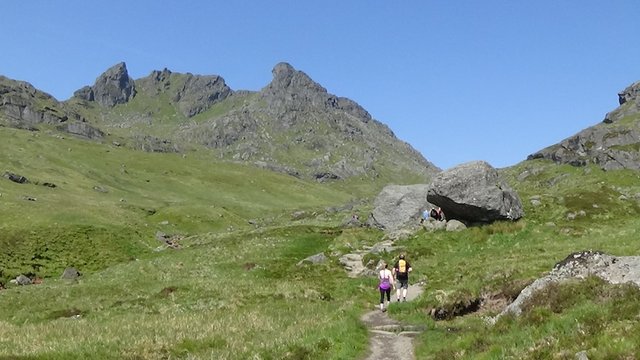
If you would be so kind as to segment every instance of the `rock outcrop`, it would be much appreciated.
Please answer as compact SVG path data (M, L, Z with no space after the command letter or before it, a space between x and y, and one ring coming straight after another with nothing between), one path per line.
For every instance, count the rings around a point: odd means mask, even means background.
M167 69L152 72L149 76L133 81L124 62L110 68L97 78L94 84L76 91L72 98L62 103L31 88L25 90L43 98L36 101L26 100L25 96L10 96L0 85L0 124L37 129L34 125L43 122L55 125L58 130L91 139L100 139L112 135L118 137L118 145L146 151L172 152L206 146L218 159L253 164L301 178L327 182L356 178L367 179L383 179L388 183L427 183L440 170L409 145L398 139L388 127L375 119L363 108L352 100L331 94L307 75L286 63L279 63L272 69L273 80L259 91L234 91L217 75L200 75L173 73Z
M0 76L0 124L11 127L36 131L43 124L56 126L58 130L92 139L101 138L105 135L98 129L88 124L82 116L68 108L50 95L34 88L31 84L25 82L13 80Z
M279 63L272 70L273 78L272 82L265 87L261 92L262 97L266 100L269 105L269 109L277 113L294 111L299 110L306 110L310 108L319 108L325 110L341 110L364 122L372 121L372 117L368 112L355 102L349 99L329 94L326 89L314 81L304 72L295 70L289 63Z
M89 139L101 139L105 136L104 132L90 125L85 122L67 122L56 127L60 131L66 132L75 135Z
M12 127L30 129L39 124L58 124L68 121L69 117L55 98L48 94L38 90L28 83L9 79L0 75L0 122Z
M427 194L427 201L442 208L447 219L455 219L470 223L488 223L498 220L519 220L524 214L522 204L518 195L499 175L497 170L484 161L475 161L460 165L440 173L433 178Z
M375 178L387 174L416 174L416 182L426 182L440 170L407 144L397 139L387 126L373 119L369 113L353 101L333 95L303 72L295 69L287 63L279 63L273 69L271 82L258 92L235 92L223 101L236 104L225 113L212 115L210 119L194 124L185 124L178 133L179 142L196 142L221 152L221 157L243 162L260 163L264 168L285 169L286 173L323 182L363 176Z
M129 77L125 62L122 62L110 68L97 78L94 85L85 87L75 92L73 96L88 101L94 101L105 107L112 107L118 104L124 104L136 95L135 82Z
M230 87L226 85L225 81L222 77L215 75L208 75L204 76L200 75L174 73L165 68L163 71L154 71L148 76L144 78L136 80L136 87L140 89L144 89L146 93L155 95L166 94L170 100L180 111L185 117L192 117L207 110L213 105L227 98L233 93Z
M540 159L549 159L557 163L568 164L575 166L584 166L588 164L596 164L605 170L626 169L640 170L640 82L636 82L618 94L620 106L606 115L602 123L588 128L554 145L548 147L528 156L527 160Z
M523 305L538 291L553 283L557 283L572 279L583 279L589 276L596 276L609 283L613 284L632 283L640 287L640 256L629 256L617 257L599 252L589 251L584 251L571 254L562 261L555 265L552 271L542 278L538 279L521 291L520 295L499 314L490 321L494 322L499 318L509 313L513 314L517 316L521 314Z

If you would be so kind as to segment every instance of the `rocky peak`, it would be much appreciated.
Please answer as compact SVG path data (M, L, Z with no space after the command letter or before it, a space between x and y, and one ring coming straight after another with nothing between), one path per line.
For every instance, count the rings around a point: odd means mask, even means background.
M73 96L89 101L96 101L101 105L107 107L112 107L116 105L125 103L135 96L136 91L134 81L129 77L125 62L122 62L110 68L97 78L95 84L90 87L85 87L75 92Z
M190 73L183 74L179 73L174 73L166 68L161 71L155 70L148 76L144 78L136 80L138 90L146 92L151 96L163 93L167 94L173 104L175 104L182 114L187 117L191 117L207 110L214 104L223 100L233 93L232 89L226 85L225 80L221 77L217 75L194 75Z
M527 160L543 158L552 160L557 163L568 164L575 166L584 166L588 164L597 164L604 170L627 169L640 170L640 153L639 149L640 143L640 80L622 90L618 95L620 106L607 114L601 123L583 130L559 143L548 147L528 156Z
M606 114L603 122L608 124L616 122L626 117L640 113L640 81L637 81L620 92L618 94L618 98L620 106L616 109Z
M223 100L230 95L232 91L226 84L223 78L217 75L197 76L191 74L187 74L187 78L183 85L174 96L173 100L177 102L182 113L187 117L191 117L208 109L214 104Z
M340 110L349 113L364 122L371 120L371 115L363 108L355 102L347 98L339 97L329 93L326 89L311 79L306 73L297 70L288 63L280 62L272 69L273 81L260 92L267 101L271 110L276 112L303 111L314 108L326 111Z
M153 79L156 82L163 82L167 81L170 77L172 73L169 69L165 68L161 71L157 70L152 71L152 72L149 77Z
M272 71L273 77L272 81L266 88L268 92L276 93L281 92L286 92L288 93L301 91L310 95L317 93L326 94L327 90L312 80L308 75L301 71L295 70L290 64L283 62L276 64Z
M636 100L637 103L640 98L640 81L637 81L618 94L619 100L619 104L622 105L630 101Z

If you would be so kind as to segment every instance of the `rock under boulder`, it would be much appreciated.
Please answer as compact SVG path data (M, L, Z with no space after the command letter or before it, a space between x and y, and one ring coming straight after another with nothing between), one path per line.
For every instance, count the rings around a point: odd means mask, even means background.
M447 219L456 219L464 222L475 223L488 223L498 220L517 220L524 216L522 204L518 195L499 175L496 169L484 161L474 161L457 166L436 175L429 186L427 197L428 202L435 204L443 209Z

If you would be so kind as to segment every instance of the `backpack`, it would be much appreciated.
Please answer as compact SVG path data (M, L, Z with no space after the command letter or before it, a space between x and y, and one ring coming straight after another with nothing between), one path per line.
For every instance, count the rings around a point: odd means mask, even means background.
M382 290L389 290L391 287L390 279L389 277L385 277L380 280L379 288Z
M406 260L402 259L401 258L398 262L398 273L401 275L406 275L407 273L407 264Z

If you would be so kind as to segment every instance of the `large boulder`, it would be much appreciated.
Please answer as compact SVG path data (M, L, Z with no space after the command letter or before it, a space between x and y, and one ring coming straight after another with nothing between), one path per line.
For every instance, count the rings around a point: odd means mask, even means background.
M394 231L402 228L412 223L417 225L421 211L432 206L427 201L427 193L429 186L425 184L419 184L415 185L390 185L385 187L377 196L374 203L374 209L369 221L375 221L377 226L389 231Z
M455 219L471 223L488 223L498 220L517 220L524 215L522 204L518 195L499 175L496 169L484 161L475 161L460 165L440 173L434 177L429 187L427 197L428 202L435 204L443 209L447 219Z

